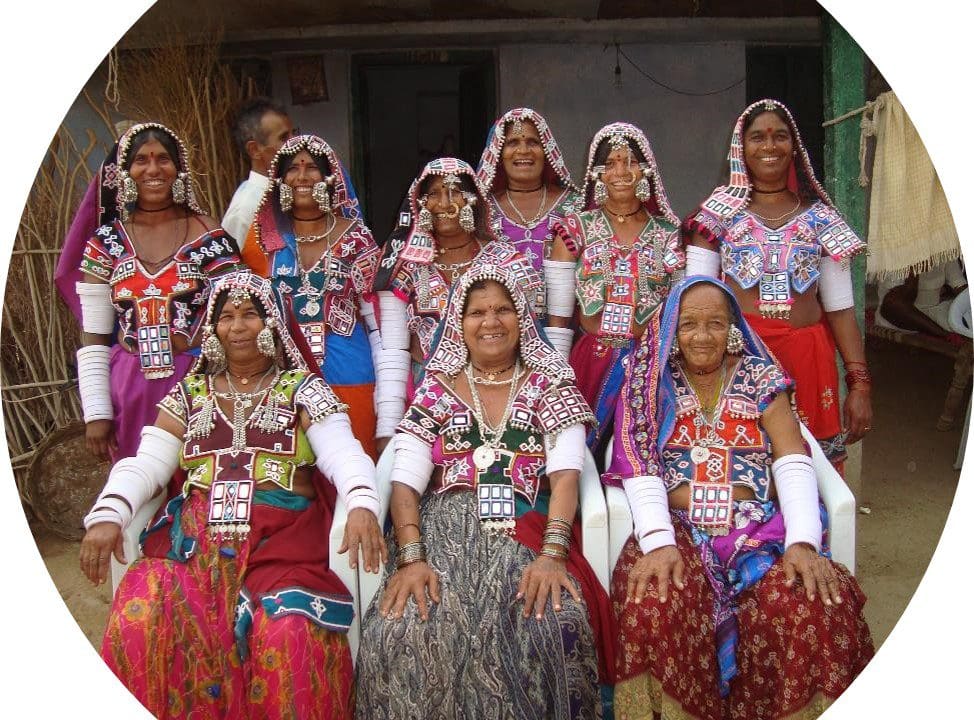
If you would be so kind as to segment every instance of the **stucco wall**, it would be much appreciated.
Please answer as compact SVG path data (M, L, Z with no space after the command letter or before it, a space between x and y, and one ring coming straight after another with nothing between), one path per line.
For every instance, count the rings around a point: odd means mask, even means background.
M745 104L745 83L713 96L695 97L670 92L642 76L624 58L620 58L621 82L617 88L614 78L616 54L613 46L594 45L504 45L499 48L499 111L527 104L546 117L575 178L580 184L588 143L595 132L609 121L624 120L639 126L647 135L657 157L663 181L674 209L682 216L695 206L721 179L732 124ZM743 43L703 43L672 45L624 45L624 51L641 68L669 86L685 91L705 92L723 88L745 77L745 47Z

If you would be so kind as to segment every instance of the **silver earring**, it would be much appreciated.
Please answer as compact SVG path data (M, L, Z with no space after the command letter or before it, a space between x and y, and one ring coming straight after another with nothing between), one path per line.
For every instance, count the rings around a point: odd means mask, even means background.
M320 181L315 183L312 189L312 197L317 203L320 210L324 213L330 212L331 206L327 183L324 181Z
M421 204L417 225L418 229L423 232L428 233L432 232L433 228L433 217L431 212L426 208L425 204Z
M219 372L226 368L226 353L221 343L215 334L209 329L202 343L202 353L204 357L211 366L212 372Z
M121 180L121 197L122 203L127 205L137 202L138 198L138 189L135 181L130 176L127 170L121 170L119 173Z
M680 355L680 349L678 343L674 343L670 350L669 355L671 359L677 359Z
M727 342L727 353L734 355L740 355L744 349L744 339L742 331L734 324L732 323L728 331Z
M645 173L637 183L635 189L635 195L640 202L645 202L651 198L651 187Z
M281 182L279 186L279 201L282 212L289 212L293 206L293 192L291 187L285 183Z
M258 351L265 356L273 358L276 357L277 351L273 329L277 325L273 318L267 320L264 328L259 331L256 339Z
M600 179L595 181L594 190L594 200L597 205L601 206L605 204L608 198L607 188L604 182Z
M476 202L476 196L469 194L463 195L467 203L459 210L459 224L462 229L468 233L472 233L476 227L473 207Z
M186 193L187 189L186 180L186 173L179 173L173 183L171 189L172 197L175 204L184 204L186 201Z

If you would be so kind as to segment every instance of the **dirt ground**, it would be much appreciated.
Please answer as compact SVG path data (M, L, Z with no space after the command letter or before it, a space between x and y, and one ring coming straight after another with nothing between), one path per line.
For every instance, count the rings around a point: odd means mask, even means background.
M943 528L960 474L953 467L960 437L960 428L943 433L934 429L952 373L952 361L939 355L870 340L868 354L874 378L874 429L863 449L863 489L857 504L870 508L870 514L858 514L857 576L868 598L866 613L877 647L883 643L904 610L925 571ZM35 524L34 529L40 552L67 607L93 644L100 644L111 600L109 584L93 589L78 568L78 544L62 540Z

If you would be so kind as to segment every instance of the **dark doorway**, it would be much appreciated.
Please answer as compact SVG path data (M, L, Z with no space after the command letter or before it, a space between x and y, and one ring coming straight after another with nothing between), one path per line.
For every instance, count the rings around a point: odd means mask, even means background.
M495 60L493 52L445 51L419 51L387 54L363 54L352 57L353 109L352 142L356 180L368 221L377 241L382 244L393 228L401 201L411 182L429 160L441 156L461 157L475 167L482 151L488 129L495 118L496 99Z
M809 153L817 176L823 179L824 150L822 48L815 46L749 46L746 53L747 95L747 104L765 98L773 98L781 101L791 110Z

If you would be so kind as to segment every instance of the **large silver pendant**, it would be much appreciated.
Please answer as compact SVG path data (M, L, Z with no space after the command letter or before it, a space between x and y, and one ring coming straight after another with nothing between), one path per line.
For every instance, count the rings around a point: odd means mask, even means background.
M693 463L700 464L704 462L709 458L711 452L708 448L697 445L691 448L690 457Z
M475 450L473 454L474 463L477 469L482 471L487 469L496 461L496 453L494 448L482 445Z
M309 300L305 305L304 309L304 313L310 317L314 317L319 313L320 309L319 303L315 300Z

